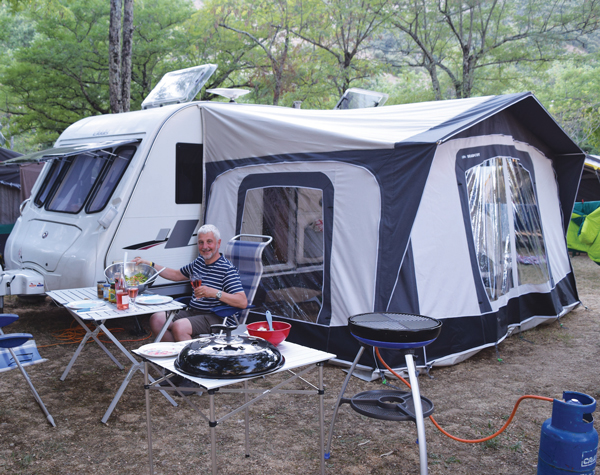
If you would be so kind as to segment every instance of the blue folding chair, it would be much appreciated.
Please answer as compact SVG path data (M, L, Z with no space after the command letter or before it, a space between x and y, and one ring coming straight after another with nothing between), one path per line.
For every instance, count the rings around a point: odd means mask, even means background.
M24 377L35 399L46 416L49 423L54 427L56 426L52 417L49 413L40 397L34 387L29 376L20 361L14 349L24 345L28 340L32 338L32 335L27 333L18 333L6 334L2 331L2 327L6 326L16 321L19 317L15 314L0 314L0 348L8 349L12 357L12 359Z
M247 318L250 309L256 307L252 303L259 285L263 271L262 256L265 247L271 243L272 237L263 235L243 234L235 236L228 242L224 251L224 256L238 269L243 289L246 294L248 302L248 306L244 309L225 305L214 307L211 311L218 316L224 318L227 324L244 324ZM191 297L182 297L176 300L189 304Z

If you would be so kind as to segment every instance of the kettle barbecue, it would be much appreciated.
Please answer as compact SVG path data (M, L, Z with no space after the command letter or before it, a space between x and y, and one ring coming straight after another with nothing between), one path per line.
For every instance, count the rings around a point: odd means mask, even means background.
M184 373L196 377L220 379L230 379L259 376L275 371L283 366L285 359L279 350L271 343L261 338L230 334L238 327L219 324L210 326L213 331L223 330L226 334L214 335L193 341L184 347L175 361L175 368Z

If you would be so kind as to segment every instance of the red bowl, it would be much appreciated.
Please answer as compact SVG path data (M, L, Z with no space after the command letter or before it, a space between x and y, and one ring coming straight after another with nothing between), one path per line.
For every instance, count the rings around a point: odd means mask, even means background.
M289 334L291 327L290 323L275 321L272 322L273 327L273 331L269 330L268 322L263 321L247 324L247 330L250 336L261 337L276 346L286 339Z

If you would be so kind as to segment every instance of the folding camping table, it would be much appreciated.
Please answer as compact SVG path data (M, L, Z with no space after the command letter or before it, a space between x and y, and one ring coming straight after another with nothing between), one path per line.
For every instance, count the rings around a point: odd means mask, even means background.
M97 291L95 287L50 291L46 293L57 303L64 306L86 332L82 340L59 380L64 381L85 345L88 339L92 338L116 365L121 369L125 368L98 338L98 334L102 331L119 349L129 360L133 364L113 399L109 407L101 420L105 424L136 371L143 372L143 363L138 361L104 325L107 320L151 314L160 311L165 311L168 317L164 327L154 341L160 341L174 316L174 312L184 307L181 303L174 300L164 304L152 305L131 304L127 310L117 310L116 304L107 302L104 306L92 311L79 311L71 309L65 305L71 302L89 299L93 300L97 299ZM163 391L163 394L173 406L178 406L168 393ZM85 322L91 322L96 326L93 331L89 329Z
M320 454L320 464L321 474L325 474L324 467L324 411L323 364L337 355L332 354L284 341L277 347L285 358L285 363L281 368L263 377L268 378L273 374L288 371L290 377L269 389L255 389L249 388L249 381L263 376L236 379L214 379L195 377L182 373L175 369L174 365L176 357L158 358L143 357L137 349L132 351L144 358L145 373L146 404L150 473L154 474L152 450L152 432L150 410L150 390L166 389L172 391L177 391L176 387L161 387L157 385L165 378L154 382L150 381L148 374L149 365L164 370L177 374L198 384L200 388L185 388L185 391L207 392L209 400L208 416L191 401L188 397L184 396L184 400L208 422L211 441L211 455L212 473L217 474L216 443L216 426L233 415L243 410L245 411L245 444L246 456L249 456L249 422L248 407L270 394L303 394L319 396ZM221 417L217 419L215 407L215 396L219 393L244 393L244 403ZM280 389L295 380L299 380L308 385L311 389ZM318 367L318 382L314 385L303 377L307 373ZM229 388L233 385L241 382L242 388ZM297 372L292 371L303 366L307 367ZM249 400L250 393L257 396Z

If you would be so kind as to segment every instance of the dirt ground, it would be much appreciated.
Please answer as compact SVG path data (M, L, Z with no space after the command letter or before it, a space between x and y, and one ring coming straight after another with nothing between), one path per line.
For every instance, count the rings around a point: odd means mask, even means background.
M56 423L55 429L49 425L17 369L0 374L0 474L149 474L146 416L142 374L136 374L106 425L100 421L126 373L118 369L93 342L87 345L65 382L58 380L77 346L76 324L66 311L53 305L50 299L32 304L13 297L5 299L5 311L20 314L19 321L4 329L8 332L32 332L41 355L49 361L26 368L35 386ZM584 255L572 258L582 305L559 320L509 338L499 345L500 361L492 347L455 366L432 369L433 380L424 375L419 378L421 393L435 403L434 417L443 428L460 438L480 438L492 434L504 424L519 396L528 394L561 399L563 390L579 391L600 399L600 328L599 267ZM236 414L216 427L219 474L310 474L319 472L317 397L301 395L271 395L250 408L250 458L244 457L243 413ZM462 444L444 436L426 420L429 474L532 474L536 472L541 425L551 414L551 402L527 399L519 407L513 421L505 432L486 443ZM325 463L327 474L419 474L419 456L414 423L380 421L361 416L345 405L339 410L330 460ZM162 474L203 474L211 472L208 424L186 403L173 408L159 393L151 393L155 472ZM341 368L327 364L324 370L326 432L332 413L332 409L345 375ZM132 350L152 340L132 335L133 323L114 320L108 327ZM241 394L217 396L218 416L238 406ZM381 382L366 382L353 378L346 394L382 388ZM193 396L193 401L203 410L208 408L208 397ZM259 388L279 379L279 374L257 381ZM126 363L111 342L108 346ZM148 328L147 320L141 320L143 328Z

